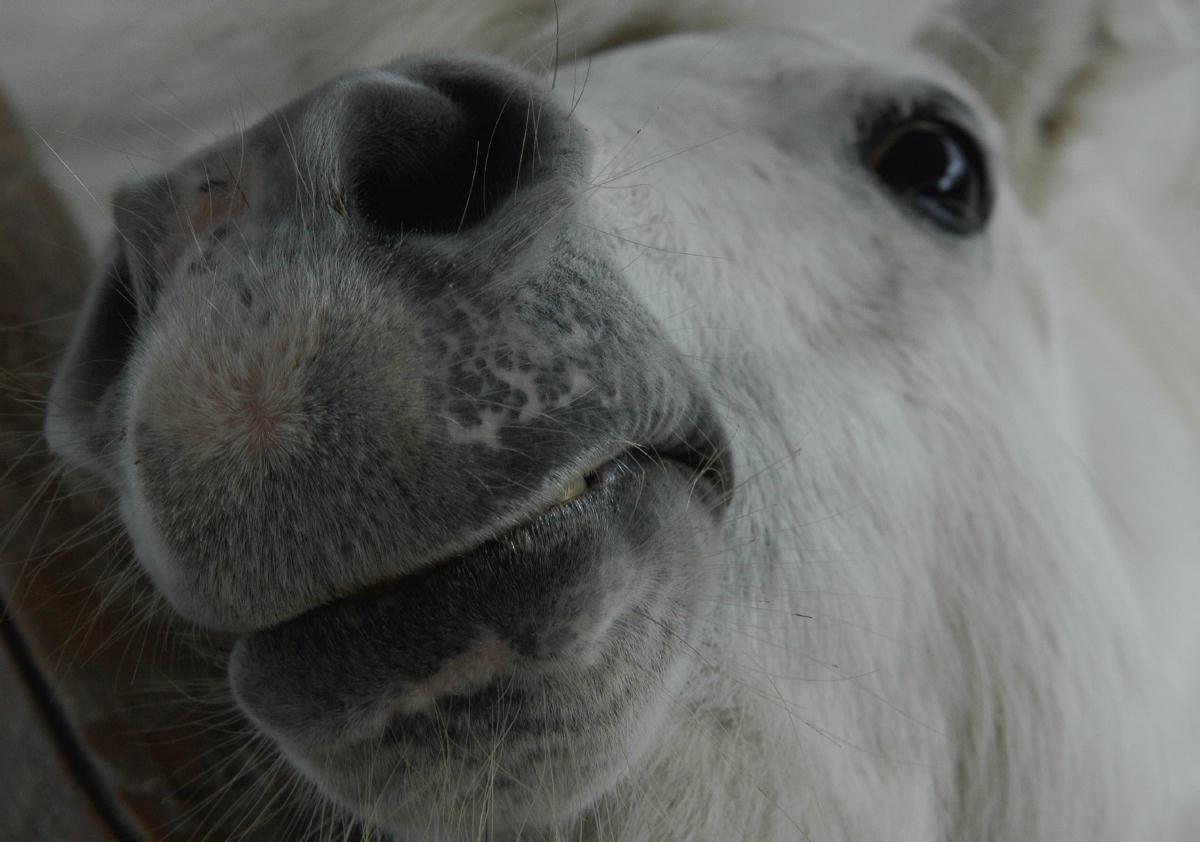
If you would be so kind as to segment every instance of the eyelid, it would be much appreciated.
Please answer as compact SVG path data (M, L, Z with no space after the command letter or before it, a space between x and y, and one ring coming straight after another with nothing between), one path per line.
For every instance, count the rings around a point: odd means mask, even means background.
M918 114L923 114L955 123L985 141L988 134L987 127L975 109L948 89L927 86L925 92L913 101Z
M860 148L867 144L880 142L892 126L902 122L925 120L955 124L974 137L987 165L993 164L995 133L976 108L947 88L924 81L893 85L865 92L860 105L860 118L857 122L856 142Z
M865 138L864 145L870 145L870 154L864 157L864 163L873 170L878 166L882 158L889 151L891 141L915 128L927 127L931 129L937 129L942 123L938 120L915 117L910 118L902 117L896 117L894 122L889 122L894 118L888 117L889 125L886 131L879 131Z

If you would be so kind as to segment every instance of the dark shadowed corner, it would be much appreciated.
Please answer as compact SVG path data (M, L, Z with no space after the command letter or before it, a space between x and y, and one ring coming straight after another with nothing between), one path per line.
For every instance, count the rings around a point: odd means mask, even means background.
M0 631L0 839L15 842L222 838L278 838L297 817L283 804L266 811L236 783L250 763L228 737L240 724L201 692L168 694L164 688L219 686L225 678L222 663L198 645L182 645L165 614L147 612L151 591L127 568L131 563L124 542L114 537L106 498L92 491L87 477L63 477L44 444L42 430L46 393L85 289L90 259L73 221L44 176L40 152L51 145L26 131L0 94ZM212 705L227 727L214 728Z

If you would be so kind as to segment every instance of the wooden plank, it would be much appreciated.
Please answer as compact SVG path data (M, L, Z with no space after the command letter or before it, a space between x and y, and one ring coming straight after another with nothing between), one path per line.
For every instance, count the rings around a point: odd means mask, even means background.
M59 739L27 677L27 664L18 663L23 659L15 656L10 641L17 632L13 624L0 619L5 627L0 653L0 703L4 706L0 720L0 743L5 758L0 763L0 839L11 842L123 842L112 830L110 822L97 812L91 796L83 787L59 746Z

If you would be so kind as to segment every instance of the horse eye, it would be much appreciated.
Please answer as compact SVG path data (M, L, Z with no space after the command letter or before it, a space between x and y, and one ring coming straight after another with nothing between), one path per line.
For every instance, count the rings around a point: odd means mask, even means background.
M909 118L878 133L865 149L864 159L867 165L898 198L945 230L960 235L969 235L982 229L990 217L993 196L985 157L974 137L960 126L940 118Z

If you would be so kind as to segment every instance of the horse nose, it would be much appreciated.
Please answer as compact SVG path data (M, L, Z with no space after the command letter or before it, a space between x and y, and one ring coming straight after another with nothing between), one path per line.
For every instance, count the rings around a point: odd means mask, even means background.
M453 234L481 222L515 192L536 180L555 144L560 115L543 107L544 94L529 77L482 62L462 61L383 69L343 80L340 104L330 111L341 116L338 166L349 213L385 233Z
M592 315L592 286L576 303L563 292L549 304L540 277L574 282L575 272L551 263L580 253L573 225L588 157L586 142L562 101L518 69L488 61L436 58L407 62L335 79L168 170L123 187L113 206L119 234L65 382L79 393L78 429L89 430L105 412L104 468L130 485L126 515L144 566L176 609L197 623L232 630L267 627L373 582L407 574L455 551L457 535L476 537L540 506L557 475L612 438L624 440L630 422L610 406L609 373L598 366L608 333ZM122 394L103 404L88 388L102 374ZM592 432L592 412L616 430L578 442L576 427ZM551 323L551 307L568 302L571 316ZM119 359L101 372L91 361Z

